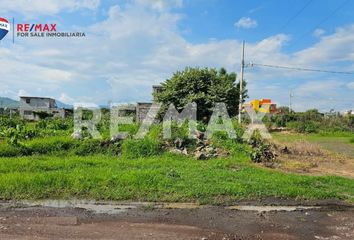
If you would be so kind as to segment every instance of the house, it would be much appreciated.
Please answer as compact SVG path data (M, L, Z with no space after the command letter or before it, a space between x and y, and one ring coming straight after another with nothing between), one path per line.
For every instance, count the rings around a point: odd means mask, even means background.
M122 105L118 107L114 107L114 111L116 111L117 115L122 117L125 116L133 116L136 122L143 122L143 121L146 117L151 107L154 107L153 103L158 103L154 100L153 102L138 102L134 105L130 104L126 105ZM153 94L153 99L154 97L154 93L158 93L162 91L163 90L161 85L154 85L152 86Z
M247 103L244 103L242 107L244 112L246 107L250 107L256 112L270 113L271 114L277 113L277 108L276 104L272 103L271 99L254 99Z
M141 122L146 118L149 111L151 107L154 107L153 103L157 103L156 99L155 98L155 94L163 91L163 87L160 85L153 85L152 88L153 92L152 94L153 102L138 102L136 105L136 121Z
M154 98L154 94L161 93L163 91L163 87L160 85L154 85L152 86L153 90L153 96Z
M38 120L43 116L49 116L65 118L66 114L66 110L62 108L58 108L55 99L42 97L33 97L21 96L20 99L20 115L23 119L34 120Z

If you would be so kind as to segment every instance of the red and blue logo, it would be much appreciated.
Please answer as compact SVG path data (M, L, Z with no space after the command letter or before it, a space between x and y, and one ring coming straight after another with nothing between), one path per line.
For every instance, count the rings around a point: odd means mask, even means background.
M8 22L9 21L3 18L0 18L0 40L2 40L10 30L10 23Z

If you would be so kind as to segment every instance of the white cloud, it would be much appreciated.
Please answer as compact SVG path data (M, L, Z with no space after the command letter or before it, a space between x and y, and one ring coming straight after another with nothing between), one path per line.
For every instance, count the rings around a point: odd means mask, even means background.
M74 102L74 99L70 97L66 94L65 93L61 93L61 94L59 98L60 101L67 104L70 104Z
M153 9L161 11L166 10L177 7L178 8L182 7L183 3L183 0L134 0L139 4L141 4L149 6Z
M325 34L325 30L320 28L318 28L314 30L313 35L313 36L318 37L320 37Z
M100 0L44 0L46 1L40 0L2 0L1 4L0 13L16 12L21 14L26 17L33 17L37 15L53 15L58 13L63 10L72 11L77 10L82 8L92 10L96 9L100 5Z
M349 26L345 27L338 28L334 34L322 37L320 41L312 46L294 54L294 59L296 64L310 67L321 66L327 69L330 68L332 69L336 66L332 63L347 62L353 64L354 58L354 24ZM351 69L346 68L345 71L350 71Z
M347 86L349 89L353 89L354 91L354 82L351 82L347 84Z
M319 94L323 95L324 94L329 95L327 94L331 95L336 92L337 87L343 86L343 82L341 82L334 80L328 80L324 81L310 81L302 84L297 88L295 90L296 94L303 97L308 96L312 96L315 94Z
M257 27L258 24L257 21L248 17L243 17L240 19L234 24L235 26L236 27L240 29L241 28L248 29Z
M18 97L23 96L29 96L29 94L27 93L28 92L22 89L20 89L17 94Z

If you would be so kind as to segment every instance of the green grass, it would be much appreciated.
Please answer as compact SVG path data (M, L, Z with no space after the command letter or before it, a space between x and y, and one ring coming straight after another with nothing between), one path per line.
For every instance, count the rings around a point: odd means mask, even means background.
M272 135L274 139L280 142L285 143L303 140L310 142L315 143L319 145L323 148L327 150L345 155L350 157L354 157L354 149L352 145L354 137L354 133L348 133L328 135L318 134L289 134L273 133Z
M35 138L31 140L22 141L17 145L12 145L6 142L0 143L0 157L9 157L37 155L71 155L85 156L87 155L100 154L117 155L120 151L120 143L113 144L107 145L103 144L100 140L92 139L79 140L75 140L67 136L51 136L44 138Z
M272 137L277 140L284 142L291 142L301 140L314 141L327 140L331 141L350 142L352 138L353 140L354 138L354 133L328 134L301 134L297 133L289 134L276 133L272 133Z
M246 155L224 159L216 159L205 161L198 161L187 157L168 154L157 156L134 159L111 157L104 155L97 155L81 157L75 156L37 156L10 158L0 158L0 198L5 199L67 199L71 198L117 200L170 201L183 201L218 204L240 199L250 199L266 197L279 197L309 199L326 199L330 198L343 199L354 203L354 180L331 176L307 176L283 173L268 169L260 168L250 164Z

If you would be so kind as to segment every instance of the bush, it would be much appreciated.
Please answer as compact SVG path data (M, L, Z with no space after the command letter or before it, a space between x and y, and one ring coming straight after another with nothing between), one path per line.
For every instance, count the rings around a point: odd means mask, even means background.
M101 141L96 139L89 139L82 141L78 142L73 150L73 152L75 155L84 156L93 154L98 153L102 153L104 152L104 148L101 145Z
M18 146L11 145L6 143L2 143L1 145L0 143L0 157L14 157L16 156L27 155L22 153L26 152L24 150L24 149Z
M146 138L142 139L127 139L123 141L122 148L122 155L130 159L135 158L145 157L152 156L160 154L161 148L161 144L157 141L153 140L149 138Z
M87 139L82 141L78 141L67 137L52 137L50 138L39 138L29 141L25 143L18 143L17 145L13 145L6 143L0 144L0 157L4 157L25 156L35 154L49 154L58 153L73 154L83 156L94 154L105 154L118 155L121 150L120 142L113 143L107 142L102 142L99 140L91 139Z
M75 140L68 138L62 138L56 137L54 138L40 138L32 140L28 142L24 145L26 148L29 154L44 154L63 151L67 151L74 147L75 145Z
M171 124L171 139L168 139L168 141L170 145L179 145L175 143L181 143L183 147L187 147L187 149L190 149L195 148L196 144L196 139L192 138L189 138L189 126L188 121L186 121L180 126L174 121L172 121ZM179 146L174 146L177 147Z
M349 140L351 141L349 142L354 143L354 137Z
M259 131L255 131L252 135L250 140L250 144L252 148L250 155L252 161L258 163L262 163L266 165L267 166L271 166L275 163L276 157L272 150L272 147L270 143L263 139L262 139L261 135Z
M236 141L240 143L243 143L243 139L242 138L245 131L245 127L244 129L238 122L238 120L234 119L232 121L234 129L236 133Z
M211 138L212 145L219 148L225 149L229 151L232 151L236 145L235 139L231 139L226 132L218 131L216 132L214 132Z
M155 124L150 127L149 131L146 135L146 138L150 139L150 140L158 142L162 141L162 128L161 124Z
M318 122L311 121L305 122L307 121L299 121L297 122L289 122L287 125L287 127L300 133L318 133L320 129L320 125L322 125Z
M135 135L138 132L139 128L139 124L120 124L119 127L119 131L122 132L126 132L131 136Z
M11 118L7 116L0 116L0 130L8 128L16 128L17 125L25 125L25 121L18 117L12 118Z

